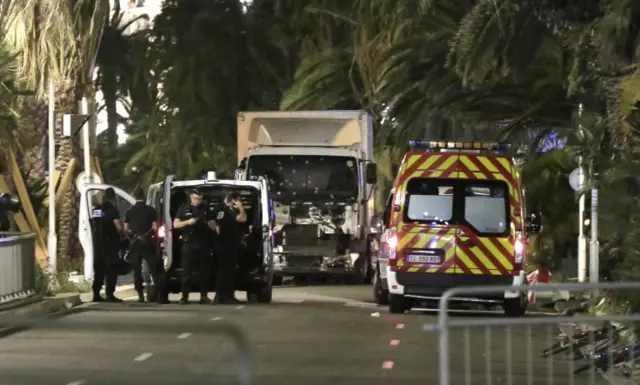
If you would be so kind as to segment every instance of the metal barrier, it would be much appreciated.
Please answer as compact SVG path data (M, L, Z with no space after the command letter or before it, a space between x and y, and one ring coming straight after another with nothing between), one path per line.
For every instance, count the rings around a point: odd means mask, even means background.
M5 232L0 234L0 306L19 299L27 298L35 293L36 275L35 234L31 233L15 233Z
M509 385L520 384L569 384L623 383L638 385L632 381L634 368L640 361L640 341L636 342L636 329L640 324L640 314L596 315L542 315L506 318L501 314L466 317L451 312L450 302L457 297L469 297L503 293L514 290L512 286L482 286L451 289L442 296L439 306L439 316L437 324L425 324L422 329L439 334L439 385L484 383L490 385L501 383ZM539 287L531 286L526 290L535 292L555 290L579 291L586 292L600 290L610 293L614 291L640 291L640 283L602 283L598 284L550 284ZM603 328L604 323L611 324Z

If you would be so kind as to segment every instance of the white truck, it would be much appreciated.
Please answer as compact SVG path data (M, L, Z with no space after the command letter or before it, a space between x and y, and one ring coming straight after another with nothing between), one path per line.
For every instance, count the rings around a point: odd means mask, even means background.
M275 112L240 112L237 119L239 164L235 178L251 180L262 176L266 178L273 202L272 234L276 278L279 282L283 276L343 276L353 283L367 282L372 278L371 257L375 228L370 226L374 210L373 188L376 182L376 168L373 151L373 120L366 111L300 111L292 112L279 111Z

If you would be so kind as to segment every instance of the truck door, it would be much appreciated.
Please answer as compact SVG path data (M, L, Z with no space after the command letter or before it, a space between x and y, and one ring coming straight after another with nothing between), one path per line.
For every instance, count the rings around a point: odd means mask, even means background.
M84 265L85 279L93 280L94 274L93 264L94 260L94 246L92 233L91 220L93 217L93 201L99 199L106 189L113 188L116 194L116 205L122 221L124 222L125 216L129 208L135 204L135 199L121 189L114 186L103 184L84 184L80 189L80 209L79 218L78 237L84 252Z
M171 198L171 189L172 183L175 179L175 175L170 175L165 178L162 189L162 215L164 230L164 240L162 245L164 250L163 260L165 269L167 272L173 263L173 228L170 206Z

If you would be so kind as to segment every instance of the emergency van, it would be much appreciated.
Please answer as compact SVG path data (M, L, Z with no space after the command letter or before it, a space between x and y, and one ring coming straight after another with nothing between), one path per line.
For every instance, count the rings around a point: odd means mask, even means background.
M196 187L202 190L204 203L210 211L222 203L225 196L231 192L239 192L248 216L242 256L240 256L238 277L235 290L247 292L247 300L254 302L271 302L274 270L273 252L271 231L273 218L272 202L266 181L262 178L252 181L223 180L217 178L215 172L208 172L203 180L179 180L173 175L167 176L164 181L149 186L146 203L157 210L158 223L159 257L163 260L166 273L167 287L170 293L179 293L182 272L181 263L181 254L182 235L180 230L172 228L173 221L180 206L189 202L189 191ZM91 202L93 197L111 187L116 192L116 205L122 220L130 207L135 203L135 199L120 188L101 183L84 183L79 186L80 195L79 238L84 251L85 259L84 267L87 278L93 278L93 267L94 247L91 229L91 220L93 216ZM155 301L156 292L147 271L145 278L148 301ZM216 263L211 263L209 291L215 291ZM193 284L192 292L200 292L200 288ZM212 255L212 262L216 256Z
M508 145L495 143L411 141L409 152L405 154L398 173L393 193L387 203L384 233L381 238L381 252L378 258L380 281L384 283L380 290L388 293L390 313L401 313L411 309L414 303L421 300L438 300L445 291L454 287L488 285L526 286L525 268L527 235L537 231L537 227L526 226L524 196L520 173ZM458 301L502 305L506 315L514 316L524 315L528 304L526 291L510 290L498 295L484 294L452 299Z

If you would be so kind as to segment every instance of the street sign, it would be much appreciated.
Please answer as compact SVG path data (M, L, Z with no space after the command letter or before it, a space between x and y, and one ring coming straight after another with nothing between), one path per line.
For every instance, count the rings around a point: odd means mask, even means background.
M585 177L584 173L581 168L575 168L571 173L569 177L569 183L572 188L575 192L576 191L584 187L585 185ZM579 180L582 179L582 181Z

